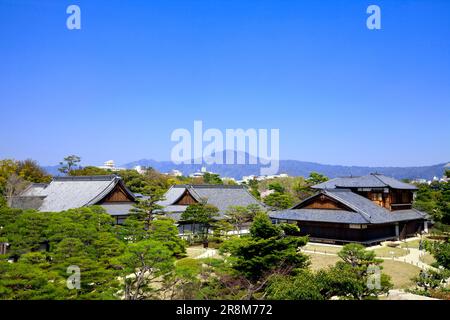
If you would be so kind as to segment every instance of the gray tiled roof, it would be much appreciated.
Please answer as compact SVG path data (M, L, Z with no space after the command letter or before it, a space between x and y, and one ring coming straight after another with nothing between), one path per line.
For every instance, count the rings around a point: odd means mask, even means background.
M57 212L96 204L106 196L119 182L122 186L134 199L134 195L123 185L122 179L114 175L107 176L97 176L55 177L47 186L38 184L32 185L28 188L19 196L13 199L13 203L15 207L23 208L25 206L30 207L30 202L38 203L30 200L34 199L41 199L40 205L33 208L45 212ZM115 210L119 211L119 207Z
M350 210L305 209L305 208L277 211L270 213L270 218L280 219L327 222L338 223L363 224L375 224L390 223L400 221L422 219L426 219L426 214L414 209L391 211L377 205L370 200L347 189L333 189L329 190L323 190L314 197L320 194L324 194L332 198L350 208ZM302 207L300 202L296 207Z
M276 219L290 220L301 221L315 221L319 222L340 223L363 224L367 224L368 222L365 218L358 213L342 210L309 209L289 209L287 210L277 211L269 214L270 217Z
M324 189L347 188L383 188L388 187L396 189L413 190L418 189L413 185L404 183L393 178L380 174L370 174L370 175L355 177L345 177L335 178L330 180L323 183L317 184L311 188L318 189Z
M20 194L23 196L41 196L45 190L48 185L49 184L43 183L32 183Z
M160 205L164 206L164 211L168 213L179 213L184 212L187 207L186 205L173 205L183 194L187 189L193 197L198 201L204 201L209 204L216 206L219 210L219 213L222 217L230 206L247 206L251 204L256 204L262 207L265 206L251 195L244 186L216 185L174 185L166 192L164 201L159 202Z
M133 209L133 204L135 203L105 203L100 205L101 207L105 209L107 213L113 216L119 216L126 215L130 214L130 210Z

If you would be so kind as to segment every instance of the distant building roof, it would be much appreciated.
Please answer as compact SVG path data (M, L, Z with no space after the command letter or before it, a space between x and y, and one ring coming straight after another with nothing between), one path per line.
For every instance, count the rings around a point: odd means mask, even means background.
M40 184L32 184L17 197L14 198L12 202L14 207L23 208L31 208L46 212L57 212L75 208L98 204L103 199L120 183L122 189L128 194L130 198L134 200L135 196L125 187L121 178L115 175L109 175L105 176L81 176L55 177L48 185Z
M417 188L416 186L402 182L396 179L380 174L373 173L368 175L356 177L345 177L335 178L325 182L316 185L311 188L318 189L324 189L347 188L383 188L387 187L395 189L416 190Z
M305 200L293 207L298 209L292 209L276 211L269 214L270 218L303 221L313 221L335 223L362 224L379 224L396 222L401 221L426 219L426 214L414 209L400 210L392 212L382 207L377 205L370 200L353 192L348 189L337 189L327 190L323 189L317 194ZM343 209L341 210L319 209L301 208L302 203L321 194L325 195L335 200L349 208L348 210Z
M180 205L174 204L185 194L186 190L197 202L204 202L215 206L219 209L219 213L222 217L230 206L247 206L252 204L256 204L262 207L265 206L251 195L244 186L228 185L174 185L166 192L164 201L159 202L160 205L164 206L164 212L171 214L174 219L179 220L180 216L180 213L185 211L188 205Z

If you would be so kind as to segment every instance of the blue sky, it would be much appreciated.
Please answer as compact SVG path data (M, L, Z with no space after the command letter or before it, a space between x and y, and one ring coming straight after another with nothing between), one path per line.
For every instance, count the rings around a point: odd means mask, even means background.
M280 128L280 158L346 165L402 166L434 164L450 160L450 1L381 1L195 0L86 1L42 0L0 0L0 158L35 159L44 165L55 164L68 154L81 155L84 163L97 164L112 158L119 164L143 158L168 160L174 143L170 141L171 132L178 128L193 129L193 120L202 120L205 128ZM71 4L80 5L82 30L66 29L66 8ZM368 30L366 9L371 3L381 6L382 30Z

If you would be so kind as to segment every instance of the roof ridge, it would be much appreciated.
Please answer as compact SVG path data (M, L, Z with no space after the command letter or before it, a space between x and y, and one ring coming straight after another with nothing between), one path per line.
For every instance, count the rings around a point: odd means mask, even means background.
M113 179L103 190L86 203L84 206L92 205L99 201L109 193L117 184L119 180L117 179Z
M245 187L241 185L232 185L214 184L191 184L190 186L194 188L208 188L227 189L245 189Z
M192 185L188 185L188 187L186 189L187 191L191 193L191 194L197 201L202 202L202 201L204 198L202 197L197 193Z
M374 177L385 185L385 186L390 187L390 185L388 184L379 177L378 176L383 174L375 173L371 173L370 175L374 176Z
M113 174L114 175L101 175L81 176L59 176L53 177L52 181L105 181L112 180L116 178L122 179L118 176Z
M360 208L352 204L338 196L327 190L324 191L330 194L329 195L336 199L336 200L340 201L344 204L353 209L357 212L361 214L365 220L369 221L367 222L372 222L372 216ZM353 195L355 195L359 196L359 195L350 191L347 191ZM361 198L365 199L367 199L361 196L360 196Z

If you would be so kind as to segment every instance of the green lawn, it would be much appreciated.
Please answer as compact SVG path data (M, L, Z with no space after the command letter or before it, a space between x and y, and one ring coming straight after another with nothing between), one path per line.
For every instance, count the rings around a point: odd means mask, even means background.
M395 261L388 260L384 260L382 264L383 268L382 271L390 276L395 289L403 289L412 287L415 285L411 279L419 274L420 268L406 263ZM311 269L316 271L333 265L341 259L337 256L333 256L325 255L308 253L311 259Z
M195 258L200 255L204 253L207 250L202 247L204 246L191 246L186 249L186 253L189 258Z
M325 268L329 266L333 266L337 261L342 260L337 256L333 256L318 254L307 253L307 254L311 259L311 269L314 270L319 270Z
M427 265L431 265L435 262L436 262L435 258L429 253L426 253L421 256L420 255L420 260L424 263L429 264Z
M314 251L316 252L329 253L337 254L340 251L342 250L342 246L327 246L311 244L308 244L302 248L305 250Z
M419 247L420 240L419 239L415 240L401 243L400 246L400 247L405 248L414 248L418 249ZM423 239L424 242L433 242L437 240L427 239L425 236Z
M404 289L409 288L414 286L414 282L411 279L419 274L420 268L413 265L407 263L389 260L385 260L382 264L383 268L381 271L391 276L391 280L394 285L394 289Z
M403 248L414 248L418 249L419 247L420 240L414 240L412 241L404 242L400 244L400 247Z
M395 247L381 247L383 248L378 248L373 250L375 253L377 257L399 257L404 256L408 254L408 250L406 249Z

